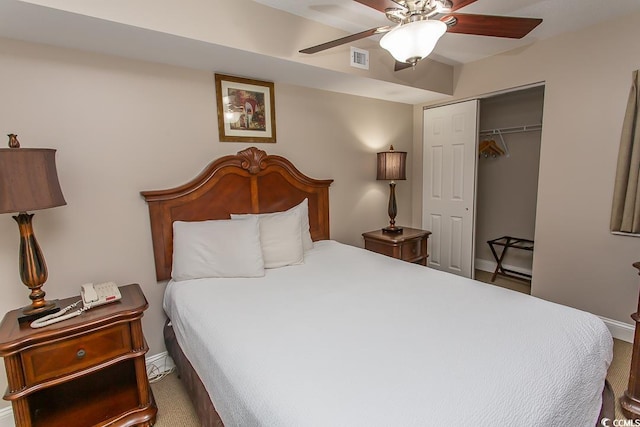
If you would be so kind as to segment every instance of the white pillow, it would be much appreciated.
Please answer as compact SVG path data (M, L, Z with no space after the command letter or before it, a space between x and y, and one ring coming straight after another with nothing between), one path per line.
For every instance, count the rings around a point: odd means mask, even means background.
M313 241L310 234L310 225L308 209L308 200L306 197L302 202L286 211L273 213L261 214L231 214L231 218L234 219L244 218L248 216L255 216L262 217L295 211L300 211L301 219L301 233L304 252L313 248Z
M259 219L260 239L265 268L276 268L294 264L300 264L304 262L304 247L302 241L301 230L302 214L302 209L292 209L283 212L264 214L258 214L232 215L232 220L239 220L244 221L247 217Z
M259 222L257 218L246 218L242 220L217 220L190 222L177 221L173 223L173 257L172 278L176 281L191 279L215 277L259 277L264 276L264 263L260 241Z
M310 226L308 206L308 200L306 197L301 203L294 207L290 209L299 209L301 214L301 230L304 250L306 251L313 248L313 241L310 234Z

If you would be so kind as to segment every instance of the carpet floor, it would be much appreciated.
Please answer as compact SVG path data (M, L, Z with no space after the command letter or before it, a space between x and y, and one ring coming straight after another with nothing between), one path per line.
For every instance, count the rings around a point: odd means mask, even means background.
M192 404L181 381L178 377L176 373L171 373L157 382L150 384L158 407L158 412L155 425L157 427L199 427L200 424Z
M531 294L531 287L530 282L523 280L512 279L507 277L501 276L497 276L495 282L491 282L492 273L481 270L475 269L475 279L483 282L527 294Z

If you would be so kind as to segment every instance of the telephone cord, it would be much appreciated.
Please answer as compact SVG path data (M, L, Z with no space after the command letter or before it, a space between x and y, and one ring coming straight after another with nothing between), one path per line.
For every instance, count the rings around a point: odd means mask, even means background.
M78 316L91 307L89 305L81 308L70 313L66 313L76 307L83 300L79 300L62 309L58 312L48 315L42 317L32 322L30 325L33 328L39 328Z

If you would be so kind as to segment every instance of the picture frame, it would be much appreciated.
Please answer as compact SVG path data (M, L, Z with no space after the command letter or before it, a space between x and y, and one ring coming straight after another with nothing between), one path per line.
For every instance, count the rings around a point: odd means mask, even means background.
M215 73L215 80L219 136L220 142L237 142L276 143L276 131L274 82L270 82L232 76Z

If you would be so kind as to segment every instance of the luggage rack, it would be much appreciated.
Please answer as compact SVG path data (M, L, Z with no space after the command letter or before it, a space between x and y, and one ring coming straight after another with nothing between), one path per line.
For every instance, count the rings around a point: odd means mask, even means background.
M497 276L500 275L516 279L531 281L532 275L505 268L501 265L509 248L519 249L533 252L534 248L534 241L528 239L512 237L513 236L503 236L499 238L487 241L490 247L492 253L497 263L496 268L491 278L491 282L494 282ZM498 256L495 246L502 246L503 248L500 254Z

